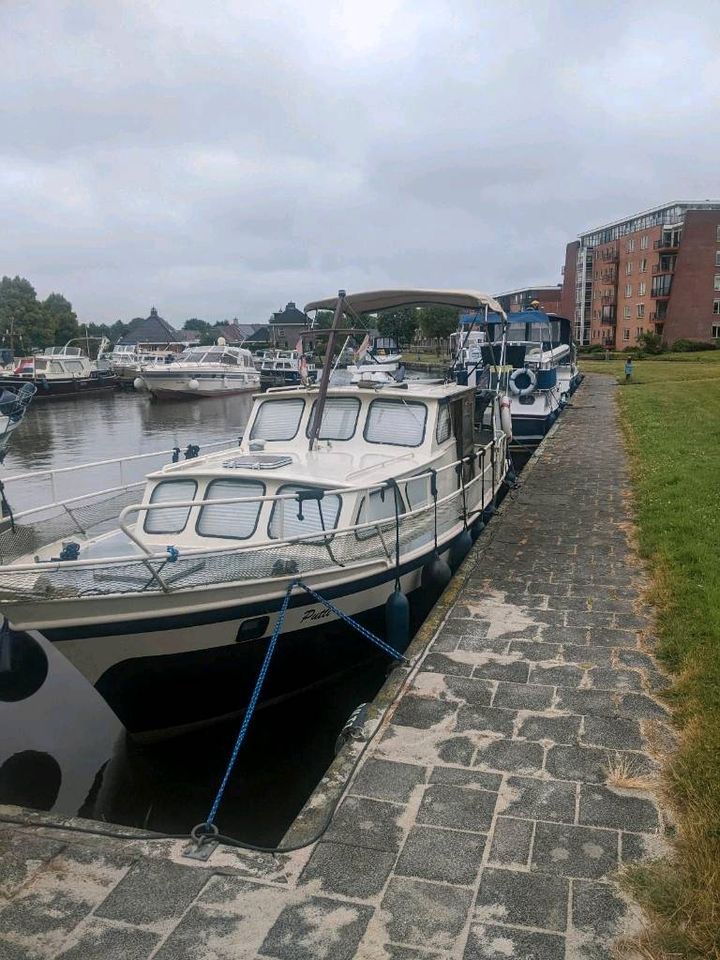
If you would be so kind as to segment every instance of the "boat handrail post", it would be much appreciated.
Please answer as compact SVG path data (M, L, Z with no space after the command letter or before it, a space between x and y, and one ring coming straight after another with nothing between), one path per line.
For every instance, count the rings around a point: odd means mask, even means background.
M319 435L331 372L331 365L335 344L337 329L344 310L346 291L340 288L334 312L332 326L329 334L318 397L315 406L315 411L309 433L309 450L312 451Z

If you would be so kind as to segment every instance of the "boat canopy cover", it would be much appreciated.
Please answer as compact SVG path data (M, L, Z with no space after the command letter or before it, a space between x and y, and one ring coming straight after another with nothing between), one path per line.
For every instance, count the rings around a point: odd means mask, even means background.
M345 302L357 313L371 313L413 305L442 305L477 311L487 308L504 318L505 314L500 304L490 296L476 291L462 290L442 290L409 289L405 290L383 290L345 295ZM314 310L334 310L338 300L337 296L311 302L305 305L305 313Z

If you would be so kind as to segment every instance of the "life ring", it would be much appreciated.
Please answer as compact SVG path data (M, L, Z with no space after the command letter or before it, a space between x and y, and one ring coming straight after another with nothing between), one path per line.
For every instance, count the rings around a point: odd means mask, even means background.
M512 393L517 396L525 396L531 393L536 389L537 379L535 372L529 368L519 368L512 373L509 379L509 386ZM516 383L520 379L520 384Z

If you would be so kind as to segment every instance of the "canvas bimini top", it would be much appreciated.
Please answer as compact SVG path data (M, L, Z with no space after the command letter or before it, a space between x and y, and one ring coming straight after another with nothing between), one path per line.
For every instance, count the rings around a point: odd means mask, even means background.
M489 295L477 291L460 290L405 289L407 290L384 290L347 294L342 299L356 314L371 313L408 306L440 305L472 310L492 311L504 318L505 313L499 302ZM306 313L312 310L334 310L338 302L338 295L311 302L303 307Z

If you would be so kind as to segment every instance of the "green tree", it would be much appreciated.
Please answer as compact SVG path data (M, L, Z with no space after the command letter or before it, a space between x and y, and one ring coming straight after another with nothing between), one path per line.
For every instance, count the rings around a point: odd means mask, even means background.
M411 343L419 326L418 308L410 307L405 307L395 310L385 311L378 314L377 325L380 335L394 337L401 346Z
M423 337L431 339L433 338L446 339L458 328L458 312L455 308L442 306L430 306L419 309L419 319L420 327Z
M55 345L63 345L80 334L76 313L72 309L72 305L62 294L51 293L42 304L52 324L53 330L53 340Z
M200 333L206 333L211 329L211 325L209 322L196 318L191 318L184 322L183 329L196 331Z
M48 310L37 299L36 292L31 283L27 280L18 276L12 278L5 276L0 281L0 334L5 345L13 348L16 354L28 353L33 349L52 345L54 337L53 319Z

